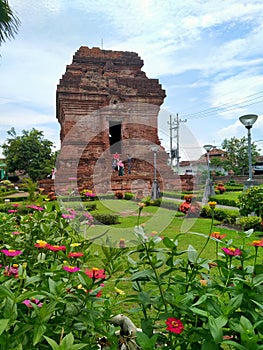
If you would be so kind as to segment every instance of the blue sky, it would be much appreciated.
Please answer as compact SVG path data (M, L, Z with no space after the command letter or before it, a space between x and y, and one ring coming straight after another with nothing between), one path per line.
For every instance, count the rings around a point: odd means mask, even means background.
M13 125L19 135L22 129L28 130L34 127L44 131L45 137L54 142L59 150L59 136L60 128L56 119L55 103L56 87L67 65L71 63L73 55L80 46L97 47L113 50L136 51L144 61L143 69L149 78L158 78L166 92L167 97L162 107L164 111L159 120L160 137L164 146L169 147L169 131L167 122L170 114L175 116L177 112L182 120L187 119L187 123L180 123L180 154L183 159L196 159L204 152L203 145L208 144L219 146L225 138L246 136L246 130L239 120L239 116L252 113L260 116L252 129L252 140L263 150L263 118L263 2L259 0L158 0L114 0L110 1L98 0L9 0L10 5L22 22L16 38L3 44L0 49L0 145L7 137L7 132Z

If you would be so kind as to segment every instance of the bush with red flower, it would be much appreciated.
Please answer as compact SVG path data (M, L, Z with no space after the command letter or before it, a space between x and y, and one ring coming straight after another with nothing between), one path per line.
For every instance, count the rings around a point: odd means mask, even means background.
M226 190L226 188L222 182L219 182L216 187L215 190L216 188L216 192L217 191L221 194L223 194Z

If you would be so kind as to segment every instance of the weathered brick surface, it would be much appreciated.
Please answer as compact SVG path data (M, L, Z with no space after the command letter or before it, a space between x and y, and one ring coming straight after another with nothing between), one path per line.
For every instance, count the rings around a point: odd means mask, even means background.
M181 188L182 183L179 177L176 178L167 163L168 157L158 138L157 127L157 120L160 107L165 97L165 93L157 79L149 79L142 70L143 62L137 53L105 50L97 48L80 47L73 57L72 63L66 67L66 71L57 88L57 118L61 128L61 141L62 145L57 167L57 174L55 184L60 190L65 186L69 177L76 175L78 180L77 184L79 189L85 188L103 192L115 191L121 188L128 191L143 186L150 189L153 179L153 153L151 149L152 145L159 145L157 156L157 175L162 188ZM125 174L122 178L112 170L112 155L110 149L109 124L121 122L121 158L126 165ZM127 161L128 153L133 157L132 175L127 175Z

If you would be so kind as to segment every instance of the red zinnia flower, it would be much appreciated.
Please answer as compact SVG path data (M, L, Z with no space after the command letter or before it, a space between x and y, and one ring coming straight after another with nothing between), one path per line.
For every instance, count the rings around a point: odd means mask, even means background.
M54 251L65 251L66 249L66 247L64 246L52 245L48 245L45 247L49 250Z
M76 272L80 270L80 268L72 266L63 266L63 268L64 270L69 272L72 273Z
M97 279L101 278L104 279L106 278L105 271L102 269L94 268L94 267L90 270L86 269L85 272L85 274L91 278Z
M22 251L18 250L12 250L8 249L10 250L8 250L4 249L0 251L5 254L7 256L14 257L18 255L22 254Z
M78 252L72 252L68 254L68 257L71 257L76 258L84 256L84 253Z
M239 249L231 247L229 248L222 248L222 249L225 253L226 255L233 256L240 256L242 253Z
M47 248L49 246L47 242L42 240L37 240L34 246L37 248Z
M165 322L167 326L166 330L169 330L167 331L172 332L178 334L182 333L184 329L184 326L180 320L172 317L170 318L168 318L166 322Z
M220 232L213 232L211 235L212 238L215 238L221 240L226 237L226 234L222 234L221 236Z
M256 247L258 247L263 246L263 240L255 240L250 244Z

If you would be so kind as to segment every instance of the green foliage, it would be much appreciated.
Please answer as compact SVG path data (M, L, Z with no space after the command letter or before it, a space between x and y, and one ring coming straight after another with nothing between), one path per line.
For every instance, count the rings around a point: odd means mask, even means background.
M45 178L50 174L51 170L54 166L56 157L56 152L52 152L53 143L43 138L43 132L33 128L31 131L22 130L22 136L17 136L14 127L6 133L10 136L2 146L8 173L13 173L16 171L23 171L34 181Z
M23 178L22 183L25 189L29 194L28 198L30 201L34 201L37 197L37 193L36 192L38 188L38 186L37 182L35 182L30 178Z
M129 200L133 199L134 196L135 195L129 192L125 192L124 194L124 198L125 200Z
M97 224L112 225L117 224L119 223L119 219L118 215L106 214L94 214L93 216Z
M228 206L237 207L237 200L225 197L223 195L221 196L218 195L214 196L210 196L209 199L211 201L215 201L218 203L216 204L224 205Z
M13 11L10 7L7 0L0 0L0 45L8 39L14 38L14 35L17 34L19 25L20 25L20 20L15 15Z
M239 214L238 210L231 210L227 209L215 208L214 211L208 206L204 206L201 211L200 216L206 218L212 218L212 214L213 215L215 219L221 222L225 223L234 224L236 223L236 219L238 218Z
M225 157L221 162L224 169L228 171L233 170L235 174L240 175L244 175L248 170L248 151L247 138L243 137L240 139L233 137L230 140L226 139L222 142L222 149L226 151ZM253 142L251 148L252 162L255 162L256 158L259 154L257 147ZM213 158L211 162L212 165Z
M246 216L252 213L254 213L262 218L263 218L263 188L258 186L254 186L247 189L239 196L237 203L237 205L240 209L240 213L242 216Z
M246 230L253 229L257 231L260 231L262 228L262 218L260 217L255 216L252 216L248 217L242 217L237 220L237 224L241 226L243 230Z

